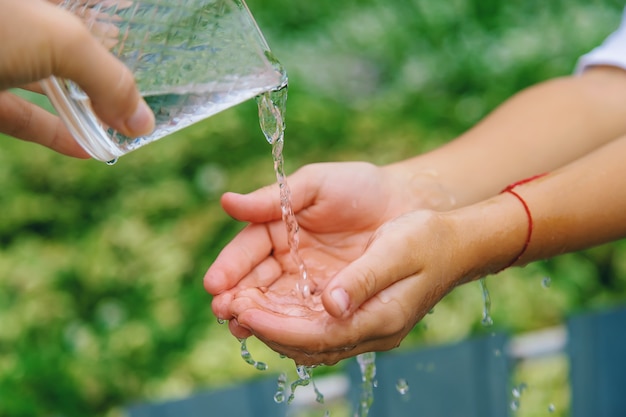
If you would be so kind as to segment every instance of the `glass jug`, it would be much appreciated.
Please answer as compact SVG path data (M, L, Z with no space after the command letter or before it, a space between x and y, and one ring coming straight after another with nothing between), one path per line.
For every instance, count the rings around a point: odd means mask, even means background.
M156 115L155 130L149 135L137 138L129 138L102 124L92 111L88 96L72 81L52 77L43 81L42 86L56 110L80 145L94 158L103 161L112 161L129 152L267 91L277 90L287 85L287 75L279 62L275 59L244 1L239 0L63 0L59 5L80 17L100 41L132 71L141 94Z

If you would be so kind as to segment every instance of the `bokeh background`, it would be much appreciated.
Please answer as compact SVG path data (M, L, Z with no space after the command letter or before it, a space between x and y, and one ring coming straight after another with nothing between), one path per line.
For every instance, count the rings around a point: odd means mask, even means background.
M0 416L94 416L120 417L129 403L185 397L194 391L257 379L261 373L243 362L239 354L239 343L215 320L202 284L203 274L224 244L242 227L222 212L217 199L226 190L245 192L275 181L270 148L259 130L255 104L252 100L126 156L115 165L69 159L32 144L1 137L0 162ZM308 162L362 160L383 164L423 152L454 138L518 90L551 77L570 74L578 57L600 43L619 24L623 3L617 0L392 0L322 0L302 2L283 0L248 0L248 4L274 52L289 72L290 83L284 156L287 174ZM516 334L558 326L571 314L608 308L626 302L626 243L616 243L510 270L488 280L494 325L488 329L481 325L483 302L478 282L454 290L409 336L400 349L447 343L496 330ZM567 363L557 357L544 364L517 368L515 379L534 387L518 415L546 415L545 403L556 403L555 415L568 415ZM266 360L274 370L294 366L251 340L253 356ZM343 364L316 370L320 374L338 372Z

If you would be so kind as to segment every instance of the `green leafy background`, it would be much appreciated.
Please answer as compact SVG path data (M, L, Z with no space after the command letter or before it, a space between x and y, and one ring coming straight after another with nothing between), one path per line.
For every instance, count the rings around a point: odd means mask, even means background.
M261 376L239 358L239 344L212 316L209 295L202 289L202 276L219 251L241 227L220 210L218 198L226 190L245 192L275 181L270 150L260 131L254 102L248 102L121 158L116 165L70 159L28 143L1 137L0 163L0 416L121 416L127 403L183 397L196 390L224 386ZM290 74L285 153L287 174L307 163L322 161L365 160L383 164L430 149L455 137L516 91L547 78L571 73L577 59L617 27L623 4L616 0L515 0L504 2L492 0L362 0L299 2L283 0L249 0L248 4L272 48ZM496 330L517 333L559 325L571 314L621 305L626 299L626 243L616 243L511 270L489 279L494 327L486 329L481 325L482 299L476 282L453 291L407 338L402 348L449 342ZM567 363L558 357L550 362L518 367L515 379L537 386L519 415L545 415L548 401L557 404L557 415L568 415ZM251 340L252 354L268 361L274 370L293 366ZM318 371L333 374L345 364ZM541 284L547 276L552 281L548 289Z

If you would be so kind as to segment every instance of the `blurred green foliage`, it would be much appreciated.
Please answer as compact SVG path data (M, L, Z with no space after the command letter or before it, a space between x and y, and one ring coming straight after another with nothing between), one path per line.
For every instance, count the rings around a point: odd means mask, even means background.
M126 156L113 167L93 161L71 160L34 145L1 137L0 160L0 416L117 416L124 405L134 401L181 396L201 387L219 386L259 375L238 357L238 344L210 313L210 298L202 288L202 275L221 248L241 227L221 212L218 199L223 190L247 191L274 181L270 149L259 130L255 104L251 101ZM616 0L533 0L504 2L492 0L362 0L299 2L283 0L249 0L248 4L274 51L288 70L290 78L285 155L288 174L307 162L362 159L382 164L430 149L454 137L519 89L548 78L572 73L577 57L596 45L618 25L623 4ZM515 332L559 324L571 312L623 303L626 298L626 245L621 242L508 271L496 280L489 279L495 328ZM404 346L455 340L486 330L480 325L482 302L479 288L472 283L451 293L408 338ZM550 289L540 285L545 277L552 279ZM264 354L260 343L250 350Z

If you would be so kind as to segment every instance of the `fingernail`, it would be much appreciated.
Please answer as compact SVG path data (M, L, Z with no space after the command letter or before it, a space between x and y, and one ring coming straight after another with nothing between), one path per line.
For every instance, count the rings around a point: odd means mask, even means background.
M343 315L348 310L349 304L349 297L346 291L342 288L337 288L331 291L331 296L337 306Z
M152 111L146 103L142 100L140 100L135 111L131 117L126 121L126 125L132 135L142 135L150 133L154 128L154 115Z

